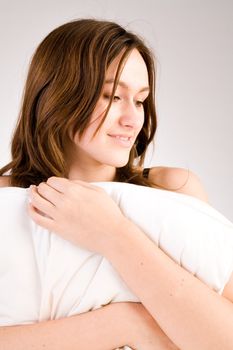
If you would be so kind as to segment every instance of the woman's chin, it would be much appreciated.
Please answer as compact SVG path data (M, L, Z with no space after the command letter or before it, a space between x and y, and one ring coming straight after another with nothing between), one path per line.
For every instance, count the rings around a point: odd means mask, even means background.
M115 168L119 168L123 167L128 163L129 159L129 158L126 159L112 160L111 165L115 167Z

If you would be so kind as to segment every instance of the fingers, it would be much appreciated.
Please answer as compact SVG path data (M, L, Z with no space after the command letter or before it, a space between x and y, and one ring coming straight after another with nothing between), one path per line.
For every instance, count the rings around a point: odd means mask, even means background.
M45 182L40 183L37 187L32 187L30 191L32 203L35 208L41 212L54 219L55 219L55 207L59 208L64 201L66 199L70 197L70 194L76 193L76 198L79 192L78 198L80 199L82 197L83 191L90 190L101 192L105 190L99 187L86 182L77 180L73 181L64 178L52 177Z
M32 204L33 203L29 203L28 206L28 212L30 216L36 224L45 228L49 230L49 231L53 231L54 229L54 221L50 218L41 214Z
M32 206L35 208L38 214L42 215L44 214L52 218L53 218L54 210L55 207L53 203L52 203L41 195L36 187L37 186L34 186L30 188L30 198Z
M65 178L61 178L53 176L54 177L50 177L47 181L47 184L54 189L61 193L65 193L68 186L69 186L70 180L69 180Z
M103 189L97 186L91 184L87 182L79 180L70 180L65 178L61 178L53 176L54 177L50 177L47 181L47 184L51 187L62 193L66 193L68 189L72 188L74 184L77 185L79 185L86 188L99 191L103 191Z
M59 204L62 200L62 193L52 187L46 183L42 182L37 187L37 193L46 200L53 204L55 206L59 205ZM36 196L36 192L34 190L33 194L38 200L38 196ZM41 201L40 203L42 203Z

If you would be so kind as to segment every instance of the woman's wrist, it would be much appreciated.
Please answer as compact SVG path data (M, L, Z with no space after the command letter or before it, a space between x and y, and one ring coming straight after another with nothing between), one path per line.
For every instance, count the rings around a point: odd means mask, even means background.
M122 256L122 252L124 255L131 245L131 242L133 242L136 234L145 236L137 226L127 218L122 215L122 217L118 224L112 227L111 231L108 238L103 245L102 250L100 253L102 255L111 262L113 260L118 259L119 256Z

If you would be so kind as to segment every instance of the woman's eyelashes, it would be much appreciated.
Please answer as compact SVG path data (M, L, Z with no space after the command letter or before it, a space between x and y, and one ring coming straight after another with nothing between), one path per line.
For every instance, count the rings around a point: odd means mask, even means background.
M135 102L138 107L143 107L144 101L139 101L139 100Z
M112 99L113 102L117 102L124 99L122 98L124 97L117 96L119 95L114 95ZM139 107L143 107L144 101L146 100L136 100L135 103L136 106ZM103 98L109 101L109 99L110 101L112 96L109 94L105 94L104 93Z
M122 99L118 96L113 96L113 101L116 102L121 100Z
M103 97L104 99L109 100L110 100L112 96L109 94L104 94ZM116 102L116 101L120 100L120 97L115 95L115 97L114 95L112 100Z

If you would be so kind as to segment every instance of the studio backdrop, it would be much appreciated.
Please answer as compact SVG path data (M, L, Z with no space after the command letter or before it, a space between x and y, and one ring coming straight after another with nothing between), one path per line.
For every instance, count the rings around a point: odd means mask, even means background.
M36 47L49 32L59 25L74 19L92 17L115 21L142 36L153 50L157 60L157 74L156 95L158 118L158 129L154 142L147 155L146 166L171 166L188 168L199 176L209 196L210 203L229 219L233 221L233 49L233 2L229 0L149 0L142 1L132 0L39 0L0 0L0 41L1 45L0 66L0 167L10 160L10 139L18 116L25 79L30 59Z

